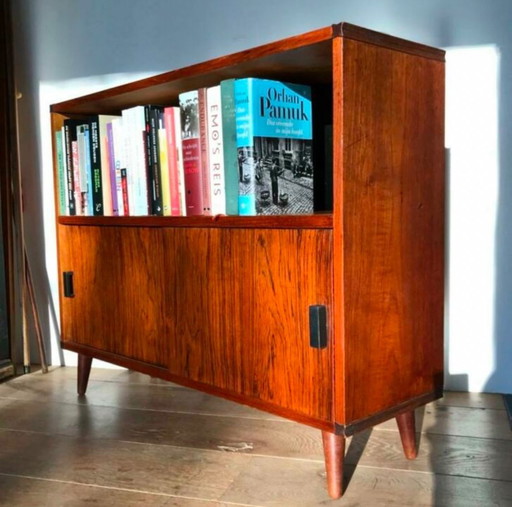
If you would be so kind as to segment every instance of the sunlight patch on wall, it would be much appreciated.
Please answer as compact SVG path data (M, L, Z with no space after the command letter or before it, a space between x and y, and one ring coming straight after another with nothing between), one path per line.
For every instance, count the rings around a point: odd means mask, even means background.
M53 172L52 165L52 144L49 113L50 105L144 78L156 73L127 73L98 76L55 82L41 82L39 87L40 123L40 152L41 184L45 234L46 267L53 301L48 309L51 328L52 364L57 365L61 363L58 351L58 319L59 315L58 294L58 279L55 218ZM77 365L77 354L64 351L65 365ZM95 366L113 366L108 364L97 361ZM54 311L58 317L55 323Z
M498 138L498 88L500 53L495 45L452 48L447 50L446 97L446 143L449 150L448 203L449 236L448 241L448 298L447 321L448 327L446 352L448 357L446 384L447 389L468 389L475 392L482 389L495 368L495 337L494 323L495 301L495 260L499 173ZM458 379L467 378L466 385L459 385Z

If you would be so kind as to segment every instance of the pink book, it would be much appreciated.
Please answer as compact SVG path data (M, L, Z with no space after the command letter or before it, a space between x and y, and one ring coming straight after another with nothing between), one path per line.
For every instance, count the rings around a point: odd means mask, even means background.
M180 114L179 108L175 107L166 107L164 110L164 126L166 131L167 147L167 153L169 176L169 188L170 194L171 216L177 216L184 215L186 211L181 209L180 202L179 180L178 167L178 158L176 136L181 134L180 132L176 132L175 125L175 116Z

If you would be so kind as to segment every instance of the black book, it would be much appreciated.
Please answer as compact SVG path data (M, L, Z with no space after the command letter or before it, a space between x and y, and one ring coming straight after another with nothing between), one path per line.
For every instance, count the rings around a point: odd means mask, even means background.
M89 125L90 131L90 157L91 165L92 187L92 194L93 208L92 212L95 216L104 214L103 203L102 175L101 158L101 153L99 133L99 116L95 116L90 119Z
M148 192L151 214L159 216L163 216L163 209L161 173L159 151L158 129L162 121L163 113L163 108L159 106L147 105L145 109L146 130L145 137L146 166L148 182Z

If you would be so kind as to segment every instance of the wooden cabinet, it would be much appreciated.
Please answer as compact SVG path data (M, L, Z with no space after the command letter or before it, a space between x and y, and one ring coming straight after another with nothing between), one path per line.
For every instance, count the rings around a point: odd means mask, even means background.
M340 497L345 436L396 416L407 457L415 457L414 409L442 395L443 380L444 190L444 52L343 23L52 106L53 130L60 128L65 118L95 113L119 113L121 109L144 103L176 105L179 92L215 84L229 77L257 76L310 84L313 90L316 197L321 212L305 216L213 217L57 217L61 304L62 347L80 353L79 391L84 393L92 357L98 358L263 409L323 430L329 494ZM325 322L319 321L326 345L318 349L310 344L312 306L325 309ZM63 273L72 273L72 297L65 296Z

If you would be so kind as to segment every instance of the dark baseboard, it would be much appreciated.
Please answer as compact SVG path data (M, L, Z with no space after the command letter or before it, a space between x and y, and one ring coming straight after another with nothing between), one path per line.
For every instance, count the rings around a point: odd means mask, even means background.
M507 395L503 395L503 399L504 403L508 416L509 424L512 431L512 394L505 394Z

